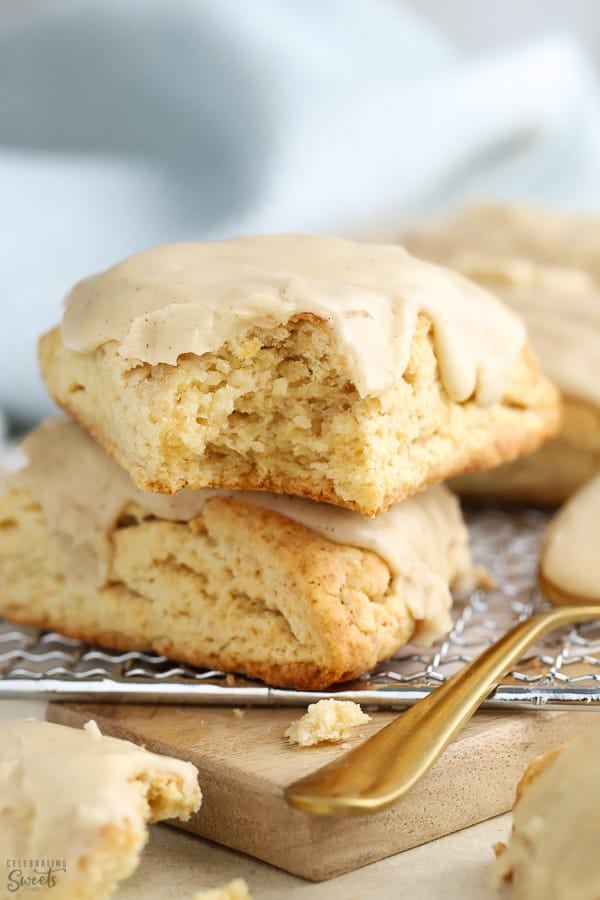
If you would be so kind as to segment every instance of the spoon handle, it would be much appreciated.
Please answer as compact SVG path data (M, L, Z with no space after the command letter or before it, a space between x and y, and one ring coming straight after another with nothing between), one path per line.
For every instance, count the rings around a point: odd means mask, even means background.
M404 712L394 721L357 747L315 772L289 785L285 792L286 801L293 807L316 814L346 816L374 813L388 808L407 792L429 769L443 752L454 736L466 723L502 678L534 643L547 632L561 625L600 617L600 605L580 605L553 609L539 613L519 623L425 698Z

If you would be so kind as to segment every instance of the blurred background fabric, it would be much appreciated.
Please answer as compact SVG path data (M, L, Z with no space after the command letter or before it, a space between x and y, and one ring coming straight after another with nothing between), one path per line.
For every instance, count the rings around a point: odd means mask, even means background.
M39 333L59 320L63 296L76 280L151 244L254 232L311 230L365 234L478 196L523 200L573 209L597 210L600 206L600 94L596 72L584 49L566 34L555 33L478 54L457 49L443 31L417 14L418 5L384 0L73 0L0 2L0 407L17 427L34 421L51 409L36 371L35 342Z

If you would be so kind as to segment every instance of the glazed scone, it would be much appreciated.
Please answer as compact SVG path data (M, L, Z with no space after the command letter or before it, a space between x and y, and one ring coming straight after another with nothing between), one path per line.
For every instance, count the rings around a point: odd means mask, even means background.
M528 260L546 266L585 271L600 285L600 217L591 215L576 215L531 205L495 202L490 201L470 204L449 215L445 214L425 221L404 233L401 237L411 251L425 259L439 260L448 266L455 257L468 257L473 250L484 258Z
M349 701L340 701L331 698L322 700L308 706L306 713L298 720L291 723L283 734L291 743L306 747L325 742L332 743L343 741L352 735L353 729L360 725L370 721L370 716L363 712L359 704Z
M176 817L186 821L200 807L201 796L195 767L190 763L151 753L127 741L102 736L94 722L88 723L83 730L32 720L0 722L0 839L7 896L36 895L41 892L59 900L103 900L115 891L119 882L133 874L149 835L146 824ZM47 881L28 888L19 886L34 874L31 868L21 868L31 860L39 860L39 875Z
M413 252L450 266L496 294L524 319L532 346L545 372L563 392L564 412L560 434L533 455L488 472L475 473L455 483L461 493L486 494L512 500L553 504L561 502L600 470L600 251L600 221L518 207L485 205L470 207L402 238Z
M596 900L600 895L600 866L598 862L598 848L600 840L600 818L598 812L600 797L598 770L600 755L600 730L596 727L574 742L535 761L527 771L518 789L518 797L514 810L512 831L506 848L501 849L494 865L492 878L497 887L508 879L512 885L511 900Z
M539 572L540 585L547 596L560 602L570 601L575 602L600 601L600 559L598 533L600 522L600 474L574 494L552 519L546 531L541 553Z
M62 325L41 338L39 349L43 377L53 398L94 436L144 490L171 493L183 488L259 489L298 495L375 515L418 491L455 473L491 467L535 449L558 428L559 407L555 389L542 377L527 344L523 324L490 294L451 272L417 261L397 246L359 243L339 238L297 235L260 237L162 247L137 255L77 285L67 299Z
M220 888L201 891L195 894L193 900L252 900L252 896L245 880L241 878L237 878Z
M316 689L360 675L408 641L430 643L450 630L451 587L470 588L477 576L469 553L468 536L457 499L443 486L437 486L372 519L339 507L263 492L187 491L171 496L139 491L120 467L74 422L50 422L33 432L23 444L31 464L11 479L8 490L0 499L0 613L10 620L53 629L73 637L122 649L148 649L196 665L246 673L273 684Z

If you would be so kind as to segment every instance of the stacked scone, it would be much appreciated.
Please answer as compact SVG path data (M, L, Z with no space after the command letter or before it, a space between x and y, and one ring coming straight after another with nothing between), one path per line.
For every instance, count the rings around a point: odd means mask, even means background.
M464 493L489 495L508 500L550 504L562 502L600 470L600 251L600 220L589 217L575 216L520 206L484 204L464 208L455 214L424 225L403 236L404 243L419 256L449 266L497 294L527 325L528 333L543 370L563 392L564 414L559 434L536 454L505 466L461 480L457 487Z
M0 502L0 612L7 617L115 648L153 650L193 664L249 674L272 684L314 689L357 676L410 641L432 642L449 630L450 588L474 584L474 569L458 501L439 481L475 469L487 469L534 450L559 427L559 397L530 352L521 320L491 294L453 272L417 260L397 246L359 243L336 238L296 235L167 246L142 253L78 284L68 297L62 324L40 340L41 369L51 395L73 419L46 423L24 441L30 464L13 478Z

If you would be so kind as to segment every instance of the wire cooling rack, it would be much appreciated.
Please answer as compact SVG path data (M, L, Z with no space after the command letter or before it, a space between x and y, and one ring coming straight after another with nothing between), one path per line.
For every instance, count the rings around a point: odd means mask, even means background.
M18 627L0 620L0 697L138 702L243 705L300 705L324 697L355 700L367 705L386 707L406 706L418 701L513 625L546 605L536 586L538 551L547 518L541 511L504 512L496 509L467 512L475 560L489 570L498 587L488 591L478 590L455 604L454 628L445 641L429 649L405 647L395 657L356 680L320 693L271 688L257 681L212 670L196 669L150 653L107 651L53 633ZM557 630L533 648L488 699L485 705L557 708L584 705L600 709L600 616L599 621Z

